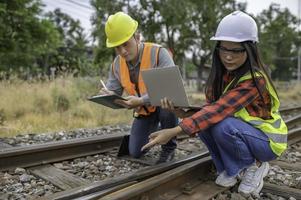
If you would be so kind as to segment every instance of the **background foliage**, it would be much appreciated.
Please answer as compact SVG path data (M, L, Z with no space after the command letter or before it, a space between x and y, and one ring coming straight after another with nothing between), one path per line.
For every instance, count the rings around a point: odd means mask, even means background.
M139 22L139 29L145 41L160 43L173 53L176 64L182 67L183 77L191 78L188 82L194 83L197 81L198 90L202 90L202 84L206 78L206 71L211 61L211 53L215 43L208 39L213 36L218 23L222 17L235 10L246 10L246 4L240 4L233 0L188 0L184 1L172 0L90 0L91 5L94 11L91 21L93 28L91 35L86 35L79 21L72 18L58 9L47 13L42 12L43 5L40 0L0 0L0 136L29 132L34 133L61 130L68 130L81 127L93 127L111 124L129 123L132 119L130 110L113 110L88 102L86 98L98 92L99 75L104 80L109 66L115 55L114 50L105 47L104 25L109 15L119 11L123 11L128 13ZM294 87L287 81L296 80L298 50L300 46L299 20L287 9L282 9L276 4L271 4L269 8L254 16L259 28L259 43L265 64L271 67L272 77L280 88L280 97L284 106L290 105L291 100L300 102L300 86ZM204 100L204 93L189 93L198 104ZM192 71L196 80L191 79ZM187 83L189 90L191 85Z
M243 3L238 3L234 0L189 0L185 1L169 0L117 0L113 1L99 0L90 0L91 6L95 11L91 19L93 28L91 36L85 35L79 21L72 18L58 9L48 13L42 13L42 5L40 0L0 0L0 79L6 79L14 74L23 79L28 79L45 75L49 77L54 77L60 74L70 74L74 76L92 76L105 75L110 64L115 55L114 51L105 47L104 25L109 15L121 10L130 14L139 22L139 29L145 41L156 42L161 44L167 48L173 53L176 64L183 67L191 64L195 67L188 69L196 71L200 90L203 78L204 66L210 64L211 53L215 43L209 40L214 33L220 19L234 10L245 10L247 5ZM297 55L300 42L300 33L298 29L299 21L288 9L282 9L276 4L272 4L269 8L254 16L258 23L260 34L260 45L265 63L271 67L273 79L286 80L296 78L297 64ZM183 73L187 72L183 69Z

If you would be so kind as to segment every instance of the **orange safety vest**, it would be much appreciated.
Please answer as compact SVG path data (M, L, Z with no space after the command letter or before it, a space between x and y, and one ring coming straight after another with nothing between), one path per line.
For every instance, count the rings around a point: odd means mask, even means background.
M114 68L117 65L119 65L120 79L119 79L121 84L124 89L129 95L138 96L142 96L147 93L147 91L143 80L141 74L141 70L144 70L152 68L156 66L158 61L158 56L159 50L162 46L152 43L144 43L144 47L140 65L138 80L138 84L137 84L139 89L140 95L139 95L137 90L135 84L131 82L129 70L125 59L120 56L119 55L119 59L115 59L115 60L112 66L113 68L113 72L115 71ZM137 108L136 107L134 114L135 117L140 116L146 116L155 111L157 107L151 106L141 106Z

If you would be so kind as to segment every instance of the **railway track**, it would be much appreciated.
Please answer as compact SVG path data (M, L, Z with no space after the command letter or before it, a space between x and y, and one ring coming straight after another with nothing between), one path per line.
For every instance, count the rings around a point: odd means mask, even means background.
M300 113L301 107L301 106L296 106L294 107L282 108L278 111L280 111L282 115L292 115L296 113Z
M66 160L110 151L118 148L122 139L125 134L109 134L111 135L106 135L86 138L82 138L63 141L53 142L22 147L4 148L0 150L0 171L2 171L17 167L27 167L51 163ZM300 124L301 118L301 113L286 120L285 119L286 123L290 129L297 127L298 123ZM301 109L301 107L297 107L295 108L288 108L289 111ZM189 137L187 136L180 136L181 140ZM140 161L144 164L148 165L151 163ZM294 133L293 135L289 137L294 137ZM295 131L299 131L296 128ZM132 159L139 162L138 160ZM281 112L285 112L284 110Z
M0 150L0 170L3 171L19 167L26 167L33 174L53 183L63 191L55 194L42 197L42 199L96 199L100 198L107 199L139 199L143 198L148 199L182 199L189 194L193 198L200 199L198 195L203 195L206 200L225 190L225 188L216 187L214 183L213 174L208 174L208 167L212 168L212 164L208 152L204 151L194 155L189 158L183 159L157 166L145 167L139 171L103 181L97 182L91 182L56 168L51 163L62 161L79 157L108 152L116 151L124 134L116 134L108 136L102 136L91 138L85 138L67 141L47 143L25 147L5 148ZM300 123L301 114L285 120L290 128L289 141L292 143L300 142L301 128L297 128ZM289 115L294 111L301 109L301 107L287 109L290 111L281 110ZM164 187L170 188L172 185L181 186L180 189L173 189L168 193ZM273 191L274 186L265 185L264 191ZM133 162L139 162L145 165L150 165L148 162L139 160L132 159ZM178 177L174 180L170 177ZM209 188L204 190L200 188ZM128 192L133 194L129 196ZM199 191L204 191L199 194ZM299 195L297 192L295 196Z
M137 183L132 183L131 185L103 196L102 194L97 196L97 199L106 200L125 200L129 199L133 200L148 199L146 200L157 199L181 200L188 199L192 200L203 199L210 199L227 190L227 188L217 186L214 182L214 177L213 173L207 173L212 171L212 162L209 155L205 157L178 167ZM288 199L290 198L301 199L301 193L300 186L296 188L283 185L278 185L266 182L263 188L263 192L275 195L279 195ZM281 168L288 169L295 172L301 173L301 162L294 164L288 164L282 161L272 162L272 166L280 166ZM301 134L301 130L297 131L291 131L290 134L295 136L291 138L299 139L294 142L299 142L300 146ZM93 198L85 197L85 199L96 199L96 194ZM292 144L291 140L289 144ZM207 151L202 153L208 153Z

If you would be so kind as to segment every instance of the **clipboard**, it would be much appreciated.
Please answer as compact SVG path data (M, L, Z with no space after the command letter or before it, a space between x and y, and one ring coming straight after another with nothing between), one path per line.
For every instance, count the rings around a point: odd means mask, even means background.
M113 109L120 109L125 108L125 107L121 105L114 102L114 101L118 99L121 100L127 100L122 97L118 95L114 94L112 95L99 95L93 96L88 98L88 100L102 105L108 107L112 108Z

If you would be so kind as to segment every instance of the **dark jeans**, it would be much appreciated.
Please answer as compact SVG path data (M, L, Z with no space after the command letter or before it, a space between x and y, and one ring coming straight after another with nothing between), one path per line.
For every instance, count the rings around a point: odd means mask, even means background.
M239 119L233 117L229 117L204 131L199 133L199 137L206 145L210 153L219 174L225 170L229 176L235 176L242 170L248 167L255 162L255 160L264 162L276 159L276 154L274 154L269 145L269 140L267 136L260 130L255 128L251 125Z
M148 116L145 117L135 118L133 122L130 135L129 146L129 152L131 156L135 158L138 158L146 152L141 152L141 148L149 141L149 135L154 132L158 130L160 123L160 128L163 129L168 128L172 128L178 125L178 118L172 113L159 107L157 107L156 111ZM164 150L166 149L171 150L177 148L176 139L174 138L164 145L161 146L163 151Z

